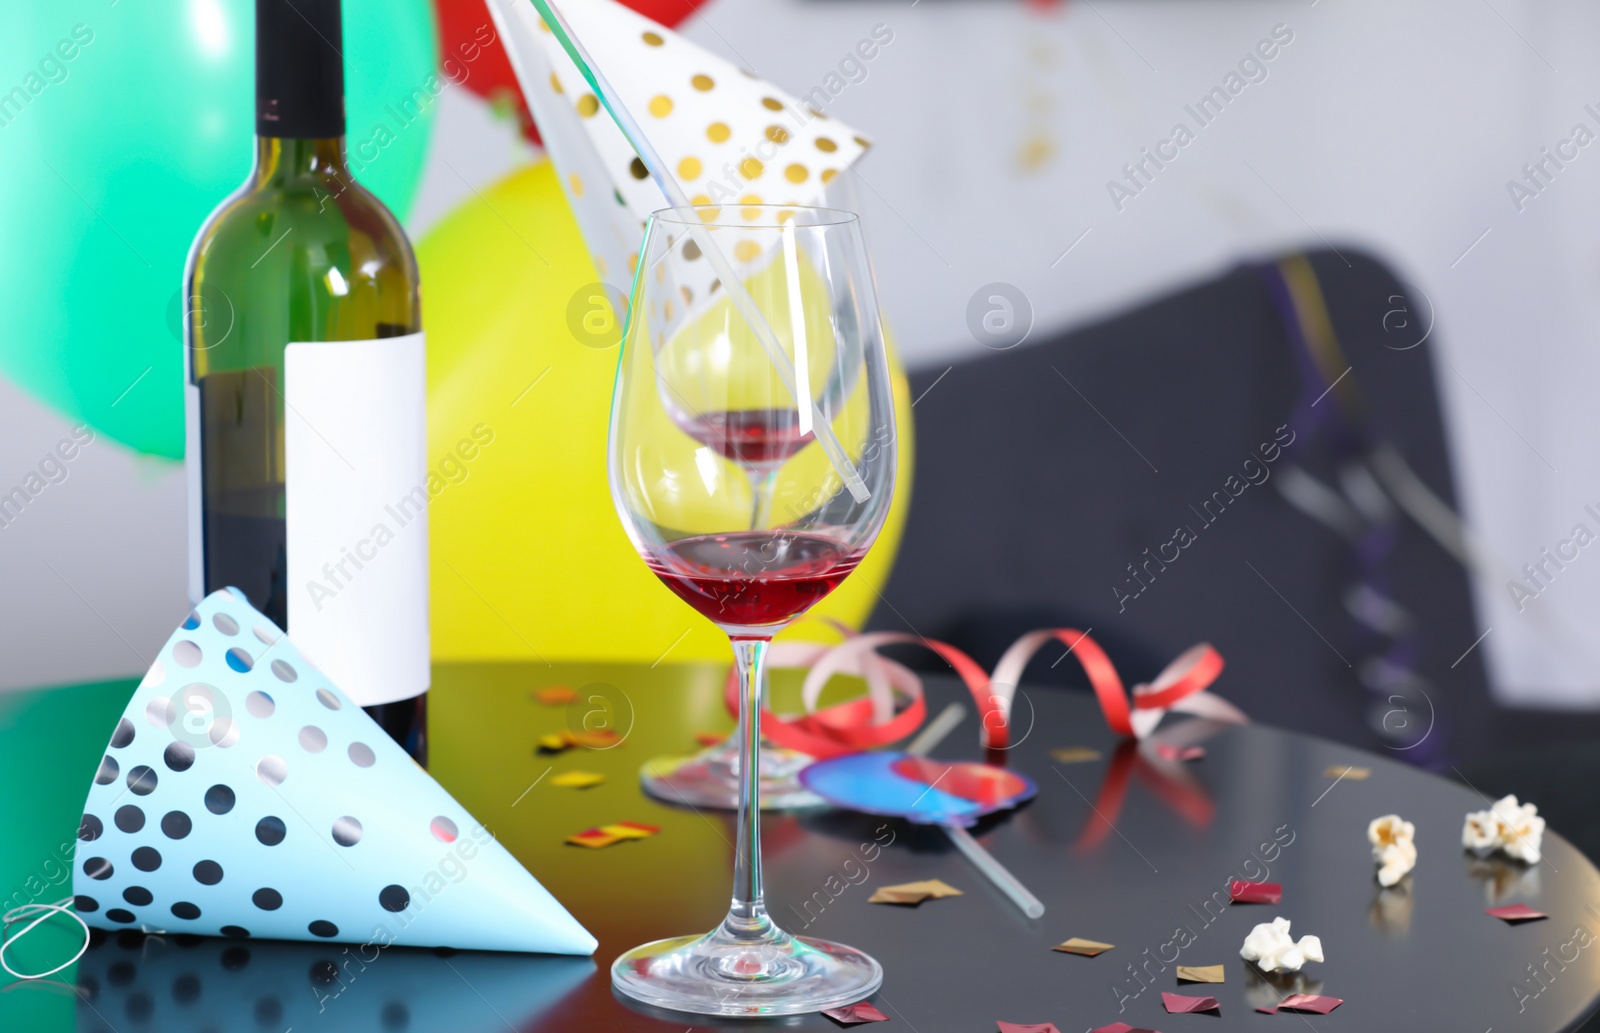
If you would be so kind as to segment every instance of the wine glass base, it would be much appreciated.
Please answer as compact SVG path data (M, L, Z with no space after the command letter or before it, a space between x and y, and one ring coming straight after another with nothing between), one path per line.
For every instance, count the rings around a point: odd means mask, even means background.
M770 926L766 935L756 940L737 939L721 928L709 934L660 940L637 947L619 957L611 967L613 986L622 994L657 1008L704 1015L755 1017L811 1013L860 1002L878 990L883 980L882 968L872 957L851 947L820 939L796 937Z
M666 756L650 759L640 769L641 787L651 796L671 804L730 810L737 809L739 800L738 749L730 748L731 740L691 755ZM815 760L804 752L777 747L763 742L759 757L761 777L760 807L765 810L793 809L826 805L824 801L801 784L798 778L799 772Z

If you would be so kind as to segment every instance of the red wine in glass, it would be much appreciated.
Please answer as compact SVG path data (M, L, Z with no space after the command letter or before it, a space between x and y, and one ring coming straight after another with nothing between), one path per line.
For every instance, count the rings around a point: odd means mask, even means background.
M839 543L823 535L789 532L755 531L690 537L665 545L665 556L645 557L650 569L681 598L706 617L724 627L756 627L784 623L806 611L836 588L859 563L860 555L849 555Z
M748 409L702 413L692 418L684 428L694 437L729 460L752 466L772 465L784 462L813 440L812 432L800 430L798 411L793 409Z

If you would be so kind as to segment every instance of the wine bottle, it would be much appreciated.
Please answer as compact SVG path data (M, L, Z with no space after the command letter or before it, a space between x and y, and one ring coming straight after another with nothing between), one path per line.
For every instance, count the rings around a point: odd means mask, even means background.
M426 692L429 686L424 350L416 259L396 218L351 176L346 157L340 0L256 0L256 161L248 181L214 211L194 241L187 264L185 337L191 597L232 586L289 633L301 651L424 764L426 755Z

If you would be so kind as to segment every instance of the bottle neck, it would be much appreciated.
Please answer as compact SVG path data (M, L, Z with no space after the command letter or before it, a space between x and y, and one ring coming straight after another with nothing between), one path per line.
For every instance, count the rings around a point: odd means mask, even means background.
M345 136L319 138L291 138L264 136L257 136L255 178L258 185L270 185L281 184L296 178L335 176L348 179Z
M327 139L342 136L345 130L341 0L256 0L256 122L258 136L297 140Z

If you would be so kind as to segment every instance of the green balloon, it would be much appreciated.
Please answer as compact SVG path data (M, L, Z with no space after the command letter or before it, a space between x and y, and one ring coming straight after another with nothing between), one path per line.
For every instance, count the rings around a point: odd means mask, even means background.
M249 175L254 149L254 0L8 0L0 38L0 324L0 373L59 411L138 451L178 459L185 449L182 369L183 271L191 242L205 217ZM364 156L359 179L403 218L420 181L436 100L436 29L430 0L344 0L348 142Z

